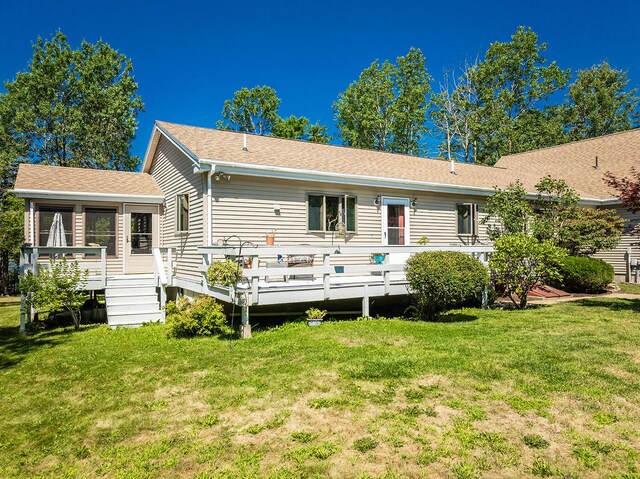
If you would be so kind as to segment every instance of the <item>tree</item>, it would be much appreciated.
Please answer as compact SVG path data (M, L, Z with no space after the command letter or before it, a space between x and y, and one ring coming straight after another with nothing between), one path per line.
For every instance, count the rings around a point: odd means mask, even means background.
M11 286L10 269L10 262L17 263L18 249L23 239L24 205L23 201L16 198L10 191L14 183L19 159L23 153L23 145L10 134L8 128L9 117L5 109L5 98L0 95L0 295L6 295L10 293Z
M478 121L475 105L476 99L475 87L472 81L472 73L476 64L463 68L462 75L458 79L453 72L444 71L444 81L440 86L440 92L432 96L432 108L430 112L431 119L436 129L444 136L444 141L438 146L440 154L449 160L456 159L462 162L475 162L475 144L473 135Z
M563 234L560 240L560 245L566 249L571 256L595 254L597 251L614 249L619 243L624 229L625 220L613 209L601 209L577 207L564 225Z
M633 213L640 211L640 170L632 167L630 175L627 177L618 177L609 172L605 173L605 181L608 185L616 190L618 196L628 210ZM635 235L640 236L640 223L631 228L630 233Z
M569 77L569 71L560 69L554 61L549 64L542 54L547 48L547 43L538 43L538 37L530 28L518 27L509 43L496 42L491 44L483 59L469 73L477 95L473 105L476 115L481 120L475 126L474 136L476 143L476 163L492 165L502 156L529 150L563 142L563 116L559 110L545 105L550 96L565 87Z
M637 112L638 98L636 89L625 91L629 83L626 72L614 69L605 61L588 69L579 71L576 81L569 86L568 100L566 105L568 118L568 132L570 139L577 140L595 137L629 129L632 127L632 116Z
M51 258L49 268L40 268L36 274L28 273L20 278L20 289L25 295L27 307L33 307L40 312L47 311L66 311L70 315L76 330L80 327L81 317L80 308L89 297L83 292L87 281L88 271L80 269L77 261L69 261L64 257L60 259Z
M143 107L133 75L133 68L130 60L101 40L94 44L83 41L78 50L73 50L62 33L58 32L48 41L39 38L33 47L34 53L27 70L18 73L13 81L5 83L6 92L3 96L3 120L10 136L25 144L25 160L51 165L135 171L140 160L129 152L138 125L137 116Z
M493 254L489 262L496 284L502 286L513 303L517 308L522 309L526 307L528 294L535 285L549 281L550 280L561 280L560 270L563 260L566 256L566 251L549 241L540 241L536 237L522 233L504 234L495 241Z
M534 212L532 205L527 199L527 192L519 181L515 183L503 190L496 187L494 194L488 198L485 207L486 216L482 220L483 224L489 224L487 231L489 236L492 240L496 240L503 235L520 233L527 234L529 233Z
M285 119L279 118L273 128L272 134L277 137L284 138L298 139L321 143L328 143L330 139L327 127L318 123L313 124L305 117L297 117L292 115Z
M225 121L219 121L217 126L221 128L248 133L263 135L268 135L272 132L274 125L279 121L278 110L281 100L277 97L276 92L273 88L266 86L259 86L249 89L245 87L235 92L233 99L225 101L223 106L222 115Z
M216 126L219 128L261 135L270 135L282 138L299 139L326 144L330 140L327 127L318 123L311 124L308 118L303 116L297 117L292 115L285 119L280 117L278 111L281 100L277 96L276 91L268 86L258 86L250 89L244 88L235 92L233 98L224 102L222 113L224 119L217 122Z
M421 140L426 128L426 117L431 79L426 69L424 56L419 49L411 48L406 56L397 58L397 66L387 61L380 64L377 59L361 73L358 80L350 84L346 91L340 94L334 105L334 112L341 138L344 144L355 147L418 155L422 152Z
M577 205L579 197L575 191L567 185L564 180L557 180L545 175L536 185L537 195L536 200L529 200L530 195L518 181L503 190L497 188L494 194L488 198L485 208L487 215L482 221L488 225L488 235L493 241L504 235L520 233L533 236L540 240L546 240L565 249L572 255L579 255L593 254L598 251L612 249L619 243L623 228L624 221L614 210L598 210L590 208L582 208Z

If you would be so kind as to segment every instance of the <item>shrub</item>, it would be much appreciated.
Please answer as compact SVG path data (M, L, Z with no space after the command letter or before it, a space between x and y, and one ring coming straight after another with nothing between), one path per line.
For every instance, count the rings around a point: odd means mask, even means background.
M406 262L406 275L417 312L419 317L429 320L435 319L441 312L471 300L481 294L489 280L487 268L476 259L464 253L451 251L433 251L417 253Z
M222 335L232 333L231 328L227 325L226 317L223 311L222 305L216 302L215 299L205 296L201 296L192 300L185 297L180 298L177 302L168 302L166 308L166 322L168 329L166 334L170 337L174 337L178 338L183 337L206 336Z
M552 280L560 280L561 276L559 270L563 260L566 256L565 250L556 246L550 241L540 241L534 237L523 233L505 234L494 242L494 252L490 260L490 264L496 284L503 287L505 291L516 307L522 309L526 307L528 293L537 284ZM514 294L518 297L519 301L514 300Z
M560 271L563 277L562 282L557 282L558 286L562 287L570 292L577 293L595 293L603 291L614 279L614 268L608 263L601 259L588 257L571 256L564 259L561 265Z
M207 280L210 285L215 285L231 287L235 285L242 276L242 269L238 263L227 259L228 260L212 262L207 271Z

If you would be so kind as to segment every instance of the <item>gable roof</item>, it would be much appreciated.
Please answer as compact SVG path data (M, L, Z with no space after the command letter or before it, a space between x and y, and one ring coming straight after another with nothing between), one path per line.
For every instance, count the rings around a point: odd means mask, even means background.
M505 157L493 167L455 162L455 174L451 173L450 162L445 160L286 139L156 121L154 130L143 168L145 172L149 171L160 136L163 135L184 153L198 169L210 168L243 174L257 174L282 177L413 189L491 195L496 187L504 188L518 179L527 191L534 192L535 186L545 174L564 179L578 192L584 202L597 204L617 201L602 179L606 170L622 176L628 174L631 165L640 163L640 129ZM601 159L600 168L594 170L595 155Z
M19 165L18 171L13 191L20 197L28 197L33 198L54 196L59 199L63 196L78 197L87 196L97 200L104 200L133 198L155 203L162 202L163 192L150 174L141 173L40 165L24 163Z
M335 177L355 177L388 180L407 185L412 183L448 186L456 188L486 191L490 195L495 185L506 185L513 180L512 174L504 169L463 163L455 163L455 174L451 173L450 163L445 160L429 158L296 140L247 134L247 150L243 149L244 133L182 125L157 121L156 128L193 160L202 164L211 164L227 169L232 165L257 168L264 171L278 169L319 175L326 174ZM142 171L150 171L152 156L147 156Z
M497 167L506 169L515 175L522 171L533 172L536 176L541 177L548 174L555 178L563 179L580 193L603 199L614 197L616 193L603 181L603 177L606 172L610 172L617 176L627 176L630 172L632 167L640 168L640 128L626 131L541 149L502 157L496 164ZM598 165L596 169L596 157Z

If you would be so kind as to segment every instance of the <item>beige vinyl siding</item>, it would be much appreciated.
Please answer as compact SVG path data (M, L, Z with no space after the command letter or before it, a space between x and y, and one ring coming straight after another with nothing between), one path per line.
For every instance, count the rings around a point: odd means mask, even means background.
M272 230L276 231L275 245L298 245L302 244L321 245L331 244L332 236L330 232L307 232L307 194L314 193L342 195L347 194L357 196L357 234L348 234L346 239L334 238L334 245L372 245L372 253L382 242L382 211L373 204L377 195L410 199L417 198L416 208L410 208L410 242L415 245L422 236L429 236L430 244L439 245L463 244L469 239L458 237L456 226L457 217L456 203L479 203L481 210L483 203L480 199L468 196L447 195L354 186L252 177L233 175L229 181L214 182L212 194L213 226L213 244L219 239L234 234L238 235L245 241L251 241L258 245L265 245L265 235ZM474 244L487 244L486 227L480 224L480 237ZM275 202L280 205L279 215L272 209ZM340 262L347 262L348 258L341 257Z
M150 173L162 190L165 196L160 224L160 246L173 247L177 278L184 278L200 283L202 277L199 271L202 259L197 251L198 247L204 245L203 205L204 183L207 175L193 172L194 165L192 161L181 152L169 141L163 137L160 141L151 168ZM176 198L178 194L189 194L189 231L177 233L176 228Z
M116 257L107 257L107 275L111 276L123 273L123 265L124 257L123 253L124 229L123 204L119 203L91 202L79 202L64 200L50 200L38 199L33 201L35 205L34 214L34 228L37 228L38 222L37 218L38 212L38 205L72 206L74 209L73 222L74 220L74 246L84 246L84 234L83 211L85 207L116 209L117 232L116 245L116 249L117 253ZM91 274L93 271L92 267L99 265L99 259L93 260L93 258L83 261L82 256L78 255L78 259L81 266L89 269ZM25 236L28 241L30 236L29 207L29 200L26 200L25 227ZM38 232L34 231L34 236L37 246L38 238Z
M626 281L626 255L627 249L631 249L632 258L640 259L640 247L638 244L638 238L628 235L623 235L621 242L614 250L599 252L594 256L604 260L611 264L614 268L616 277L616 281ZM634 214L623 208L616 208L617 213L626 220L625 228L640 224L640 214Z

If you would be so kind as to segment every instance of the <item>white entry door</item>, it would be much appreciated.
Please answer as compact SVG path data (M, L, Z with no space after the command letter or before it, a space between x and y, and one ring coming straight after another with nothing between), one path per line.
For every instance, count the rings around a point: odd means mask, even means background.
M409 199L404 198L382 197L382 221L383 245L396 246L404 246L410 244L409 204ZM389 254L389 264L404 264L411 254L399 252ZM403 277L404 273L392 273L392 277Z
M382 204L383 245L408 245L410 241L409 214L409 199L404 198L382 197Z
M125 257L124 273L151 273L154 271L153 266L153 247L158 247L159 225L158 206L138 205L125 205L125 243L124 247Z

